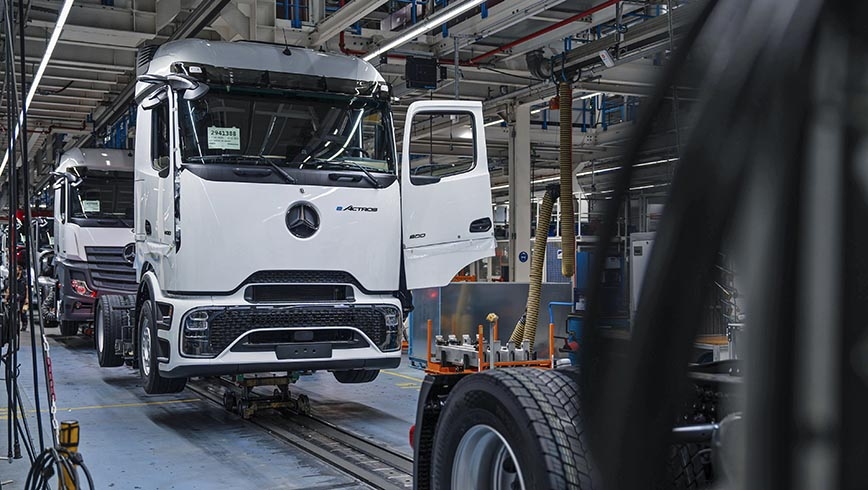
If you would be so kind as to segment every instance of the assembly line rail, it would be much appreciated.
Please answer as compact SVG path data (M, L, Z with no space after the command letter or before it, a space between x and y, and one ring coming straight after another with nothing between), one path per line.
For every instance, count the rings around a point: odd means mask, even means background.
M281 440L299 448L361 481L376 488L391 490L412 488L413 461L410 457L388 449L344 430L314 416L291 413L285 416L276 411L264 411L251 418L249 422ZM222 392L231 386L220 378L204 378L190 381L186 387L204 399L222 406Z

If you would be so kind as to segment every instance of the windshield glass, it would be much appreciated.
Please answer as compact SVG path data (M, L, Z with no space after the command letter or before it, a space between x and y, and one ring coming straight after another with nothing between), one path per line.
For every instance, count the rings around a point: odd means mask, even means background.
M89 170L84 173L80 184L75 187L69 186L70 193L69 206L71 218L88 219L118 218L123 219L133 219L133 172Z
M336 94L299 92L230 86L212 86L207 95L195 101L179 99L179 115L182 156L185 163L274 164L295 168L333 168L337 166L362 167L371 172L394 173L394 149L387 103L370 98Z

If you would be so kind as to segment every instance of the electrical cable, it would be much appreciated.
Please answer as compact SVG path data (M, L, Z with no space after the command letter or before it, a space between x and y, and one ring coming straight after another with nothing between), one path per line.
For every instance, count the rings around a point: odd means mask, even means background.
M4 360L6 365L7 415L7 456L10 460L17 456L15 449L18 445L18 433L15 427L17 419L15 392L17 388L17 375L14 371L17 366L17 353L19 346L19 336L17 324L17 314L13 313L17 304L17 281L14 277L16 252L16 194L17 182L14 171L9 173L9 226L7 236L9 240L8 252L9 256L8 262L10 271L7 289L8 293L7 298L8 304L5 324L8 334L7 354ZM4 42L6 55L5 63L6 89L7 122L10 129L14 123L13 114L17 112L17 97L15 85L14 51L12 41L12 13L11 0L4 0L3 20L7 35ZM14 141L11 130L6 134L9 138L7 149L14 163Z
M27 148L27 111L21 111L21 122L23 132L20 154L22 176L17 169L13 131L7 131L8 140L7 149L10 159L9 182L8 259L10 270L7 300L3 302L2 327L6 333L7 350L3 357L7 395L8 449L9 458L20 458L20 443L22 439L31 464L25 489L47 489L52 475L58 475L60 488L68 488L67 481L73 488L80 488L81 480L77 468L82 470L90 488L94 488L93 480L80 454L61 447L46 446L43 435L43 425L38 371L36 327L40 327L45 386L51 408L51 427L54 445L59 443L56 414L56 400L53 388L49 350L41 308L43 298L34 280L32 266L37 263L35 241L29 238L32 219L29 198L30 181ZM33 308L28 309L29 322L32 327L30 333L34 388L36 392L36 412L40 451L37 455L20 391L18 355L20 344L19 322L21 318L18 298L24 294L37 309L38 324L34 317ZM18 113L18 92L14 82L15 78L14 49L12 40L14 0L4 0L2 9L4 29L7 33L4 40L5 56L5 76L11 83L4 83L7 113L7 129L14 126L13 114ZM18 13L21 65L22 74L26 74L25 53L25 19L24 0L19 0ZM17 253L19 226L17 216L20 196L23 203L23 217L20 232L26 247L19 264ZM22 266L25 291L18 291L17 266ZM20 95L27 94L27 77L23 75ZM23 187L19 195L19 186Z
M81 469L90 490L95 488L92 476L80 453L71 451L61 447L57 448L49 447L37 456L25 481L24 490L43 490L49 487L49 480L56 475L60 481L60 489L70 488L65 484L63 475L68 476L72 484L72 488L81 489L81 481L77 470Z
M525 80L535 82L542 82L547 81L539 78L515 75L487 65L479 65L478 68L487 70L506 76Z
M32 214L29 191L30 187L30 172L28 154L28 124L25 95L28 91L26 76L22 76L21 83L22 105L25 109L21 114L22 125L21 144L21 155L23 179L22 194L22 200L24 204L24 223L22 227L27 251L24 256L26 281L30 303L36 304L36 309L40 318L40 327L43 327L41 316L42 304L38 288L33 276L33 266L39 262L34 260L36 252L38 237L30 237ZM28 307L28 318L30 326L31 353L33 384L37 394L34 398L40 449L45 450L40 398L38 394L39 380L38 372L36 338L36 325L34 321L33 308ZM25 53L25 27L26 21L23 0L19 0L18 4L19 16L19 30L21 65L22 75L26 74Z

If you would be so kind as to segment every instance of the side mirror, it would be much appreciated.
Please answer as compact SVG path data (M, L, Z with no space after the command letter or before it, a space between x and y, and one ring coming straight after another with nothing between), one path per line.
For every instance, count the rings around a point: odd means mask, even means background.
M185 100L195 100L200 98L208 92L209 88L208 86L187 75L174 73L164 76L152 74L143 74L136 78L140 82L155 85L154 92L146 96L143 94L140 103L141 107L147 110L154 108L162 102L165 98L165 91L163 87L168 86L180 93Z
M168 156L161 156L153 160L153 166L158 172L161 177L167 176L170 164L170 160Z
M186 100L197 100L199 99L208 93L210 87L208 85L197 82L197 87L190 89L184 91L182 97Z
M149 96L143 99L140 103L141 107L146 110L150 110L160 105L167 97L167 92L163 87L154 92Z
M185 100L196 100L202 97L208 92L209 88L206 84L203 84L191 77L183 74L171 74L166 76L166 81L173 90L180 92Z
M196 80L185 75L172 73L166 76L165 81L173 90L180 91L195 89L200 84Z
M71 173L66 171L62 172L52 171L51 174L57 178L53 186L54 188L58 188L62 183L64 179L73 187L78 187L82 181L80 177Z

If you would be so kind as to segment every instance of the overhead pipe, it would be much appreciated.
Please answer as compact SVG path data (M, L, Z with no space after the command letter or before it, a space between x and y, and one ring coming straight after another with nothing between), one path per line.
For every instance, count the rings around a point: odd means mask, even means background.
M504 52L528 41L577 21L587 16L619 3L623 0L608 0L596 6L551 25L510 42L475 57L466 62L467 65L474 65L479 64L479 62L497 54Z

